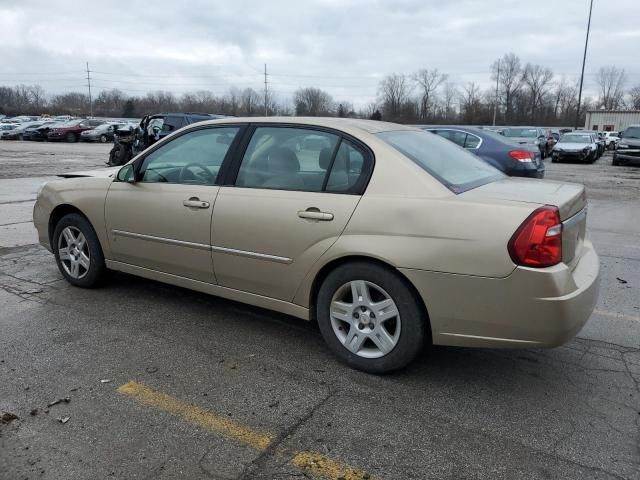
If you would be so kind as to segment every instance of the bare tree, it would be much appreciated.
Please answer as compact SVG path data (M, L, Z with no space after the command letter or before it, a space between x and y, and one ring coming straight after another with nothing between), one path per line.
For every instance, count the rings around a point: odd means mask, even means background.
M429 115L429 111L433 102L433 98L438 87L447 79L447 75L441 73L436 69L430 70L426 69L422 69L412 75L412 78L420 90L420 95L419 116L421 120L427 120Z
M549 87L553 79L553 73L548 67L544 67L540 65L533 65L528 63L523 70L522 79L528 91L530 106L530 119L532 123L536 123L536 118L537 110L543 102L545 96L548 92Z
M446 121L448 122L454 116L455 112L454 104L455 100L459 97L459 92L456 86L453 82L446 82L444 85L443 99L444 115Z
M296 115L300 116L304 115L309 116L325 116L333 114L334 104L332 97L326 92L317 88L303 88L297 90L294 94L294 103Z
M620 70L614 66L608 66L599 68L596 78L600 92L599 103L606 109L612 110L620 107L624 96L624 85L626 81L626 75L624 69Z
M380 82L379 89L380 98L385 117L391 120L398 120L402 117L403 109L409 101L409 96L411 92L411 87L406 76L401 74L392 74L387 76Z
M243 115L248 116L252 116L257 115L260 110L260 108L264 109L264 105L260 104L264 101L260 96L254 89L250 88L246 88L241 94L240 103L240 109Z
M499 102L505 107L504 118L506 123L512 122L513 112L513 103L514 97L520 90L522 86L522 69L519 57L513 53L507 53L501 59L497 60L491 65L492 77L493 81L498 80L499 90Z
M479 116L481 106L480 89L474 82L470 82L462 87L462 91L460 94L460 98L461 112L463 119L466 123L473 124Z
M631 108L636 110L640 110L640 85L636 85L636 86L630 89L629 92L629 103Z

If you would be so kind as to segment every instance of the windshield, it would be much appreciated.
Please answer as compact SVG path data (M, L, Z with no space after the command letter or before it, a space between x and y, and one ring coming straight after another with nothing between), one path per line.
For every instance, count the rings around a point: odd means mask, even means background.
M624 131L623 136L625 138L629 138L640 139L640 127L629 127Z
M533 128L508 128L503 131L504 136L509 137L520 137L535 138L539 135L537 129Z
M424 131L412 131L402 130L378 133L377 136L417 164L448 188L455 193L461 193L503 177L503 174L473 154L468 152L445 139Z
M566 135L561 138L561 142L564 143L591 143L592 141L590 136L588 135Z

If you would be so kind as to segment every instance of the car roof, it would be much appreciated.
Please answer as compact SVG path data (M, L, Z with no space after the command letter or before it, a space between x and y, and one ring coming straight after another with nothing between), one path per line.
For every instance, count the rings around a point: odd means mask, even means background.
M372 134L389 131L406 130L420 130L413 126L403 125L394 123L371 120L356 119L348 118L322 117L229 117L231 118L217 119L197 123L200 125L205 124L253 123L251 124L270 123L277 123L295 125L316 126L329 128L346 129L355 129Z

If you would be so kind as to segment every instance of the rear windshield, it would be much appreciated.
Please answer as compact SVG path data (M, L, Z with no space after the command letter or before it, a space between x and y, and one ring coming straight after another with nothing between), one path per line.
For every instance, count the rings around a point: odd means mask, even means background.
M538 132L537 129L527 128L508 128L503 131L504 136L509 137L521 137L534 138L538 136Z
M479 158L445 139L424 131L402 130L378 133L377 136L398 151L416 163L453 192L460 193L504 177L502 173Z

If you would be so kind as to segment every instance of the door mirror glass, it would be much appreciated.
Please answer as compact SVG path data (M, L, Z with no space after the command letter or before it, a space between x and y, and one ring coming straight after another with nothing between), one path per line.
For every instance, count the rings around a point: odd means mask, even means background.
M135 183L134 166L133 164L127 164L118 171L117 177L118 181L131 183Z

